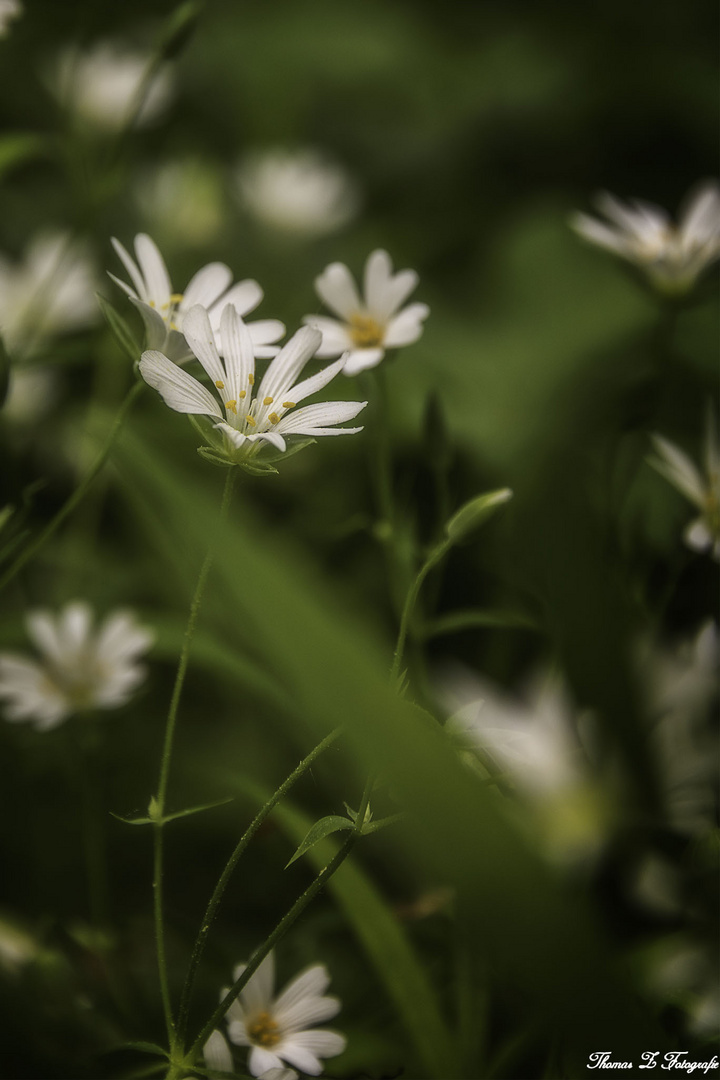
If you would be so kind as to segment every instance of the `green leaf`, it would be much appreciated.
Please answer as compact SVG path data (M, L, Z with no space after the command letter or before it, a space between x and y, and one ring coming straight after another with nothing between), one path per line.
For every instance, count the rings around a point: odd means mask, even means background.
M162 817L152 813L153 801L151 798L151 811L150 816L127 818L113 812L110 815L128 825L164 825L171 821L192 815L221 806L233 801L235 797L231 796L208 804L202 805L171 813Z
M445 535L452 543L458 543L467 537L477 528L483 524L503 505L512 497L513 492L508 488L503 488L492 492L474 497L463 505L448 521L445 526Z
M340 816L328 816L321 819L312 826L287 864L286 869L300 857L322 840L333 833L342 830L350 830L354 829L354 823L348 819Z
M197 448L197 452L203 459L216 466L227 468L228 467L233 467L233 462L212 448L203 446Z
M398 823L406 817L405 812L399 812L381 819L366 823L361 830L361 835L368 835L391 825Z
M96 296L103 315L108 325L121 349L133 363L138 361L142 353L142 349L129 328L125 319L120 315L111 302L98 292Z
M48 148L48 143L46 139L38 135L26 133L14 133L4 136L0 141L0 178L9 173L12 169L44 154Z
M166 60L173 59L185 48L196 28L203 6L195 0L186 0L181 3L169 17L163 30L158 51L161 57Z
M469 609L449 613L432 620L427 621L422 629L422 635L427 639L468 629L479 628L510 628L537 629L537 624L528 616L521 612L486 609Z
M168 1057L167 1050L158 1045L151 1042L143 1041L130 1041L120 1043L113 1047L114 1050L136 1050L163 1057Z

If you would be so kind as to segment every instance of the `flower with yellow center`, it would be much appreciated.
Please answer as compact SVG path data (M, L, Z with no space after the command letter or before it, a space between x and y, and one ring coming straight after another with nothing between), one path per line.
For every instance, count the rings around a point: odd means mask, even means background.
M656 288L667 294L681 294L690 289L702 271L720 257L720 188L716 182L703 184L687 201L676 226L661 207L638 200L628 205L605 192L596 198L597 205L610 224L581 213L574 215L570 222L575 231L585 239L616 254L641 268Z
M67 605L57 617L46 611L31 611L26 620L28 633L42 655L41 662L11 653L0 654L0 699L6 700L5 717L11 721L33 720L42 731L52 728L74 713L94 709L108 709L124 705L145 676L144 668L138 665L137 658L152 645L153 635L138 624L130 613L119 611L109 616L97 631L93 630L91 608L84 603L75 602Z
M298 403L321 389L344 368L344 357L301 382L295 381L317 349L321 339L319 331L306 327L299 330L271 362L257 389L253 345L248 329L232 305L227 305L222 314L220 326L225 353L221 359L207 310L198 305L187 313L184 324L185 338L219 394L219 402L203 384L158 351L144 352L139 367L144 379L159 392L168 406L180 412L210 417L225 441L221 451L231 464L249 464L267 443L282 454L287 450L286 436L311 437L357 433L361 428L339 428L334 426L353 419L368 402L342 401L318 403L293 411Z
M700 516L689 523L683 535L686 545L701 552L711 548L714 559L720 562L720 447L713 413L708 409L705 446L705 476L687 454L669 440L657 434L652 436L654 446L659 456L649 461L674 487L700 511Z
M282 1069L284 1061L309 1075L319 1075L322 1070L322 1058L335 1056L345 1050L346 1038L335 1032L307 1027L334 1017L342 1005L337 998L324 995L331 979L324 965L314 965L292 980L278 996L274 998L275 966L272 952L262 962L227 1013L229 1039L236 1045L250 1047L248 1069L253 1076L260 1077L273 1069ZM238 979L247 965L240 965L233 972L234 980Z
M198 304L206 308L217 342L219 338L221 312L230 304L243 317L256 308L263 298L263 291L256 281L249 279L231 285L233 272L223 263L210 263L197 272L182 293L174 292L162 255L150 237L140 233L135 239L135 253L137 261L133 260L121 243L113 238L112 243L132 282L131 286L109 273L110 278L124 291L140 313L145 324L146 348L161 351L172 360L179 363L189 359L193 353L184 336L184 318L191 308ZM276 343L285 333L285 325L278 320L260 320L246 324L257 357L274 357L278 351Z
M362 300L350 272L344 264L333 263L315 280L315 288L321 298L341 319L307 315L303 321L323 332L322 343L317 353L319 357L332 357L347 351L348 356L344 371L349 376L378 365L383 358L386 350L411 344L421 336L423 322L430 312L425 303L413 303L399 310L419 281L415 271L407 269L394 274L390 257L386 251L376 250L367 258L364 274L364 296Z

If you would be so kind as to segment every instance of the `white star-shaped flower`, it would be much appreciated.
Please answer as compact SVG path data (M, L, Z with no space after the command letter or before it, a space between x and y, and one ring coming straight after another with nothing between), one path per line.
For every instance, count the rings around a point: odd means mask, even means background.
M145 669L137 663L138 657L150 647L154 637L148 630L138 625L131 613L119 611L109 615L98 630L93 629L93 614L88 604L73 601L57 617L44 610L33 611L26 618L27 631L42 656L40 661L10 653L0 653L0 699L5 699L5 718L12 721L34 720L40 730L51 729L74 713L94 709L111 709L125 704L145 676Z
M596 197L596 204L610 224L581 213L572 216L571 224L575 231L587 240L616 254L642 268L659 291L680 294L691 288L702 271L720 256L720 188L716 182L703 184L687 201L676 226L662 208L637 199L628 205L606 192Z
M121 243L113 237L112 243L131 279L131 286L109 273L113 281L126 293L139 311L145 323L147 348L160 350L178 363L192 356L183 333L185 315L192 307L199 304L206 308L216 336L219 330L221 311L231 304L242 317L254 310L263 298L263 291L256 281L249 279L231 285L233 272L224 264L219 262L206 265L193 276L183 293L174 292L164 260L153 240L145 234L135 236L135 253L137 261L133 260ZM273 345L286 333L282 321L271 319L248 323L248 330L252 339L255 356L270 357L277 355L278 347Z
M306 316L304 321L322 332L322 344L318 352L319 357L328 358L349 351L344 374L351 375L378 365L388 349L404 346L414 342L422 335L422 323L429 313L429 307L423 303L413 303L401 309L402 305L419 281L416 271L408 269L393 274L391 258L384 250L375 250L366 260L364 275L364 298L360 297L354 280L347 267L339 262L329 265L315 281L316 291L325 304L340 316L340 320L318 316Z
M295 381L317 349L322 335L308 326L299 330L271 362L255 393L255 363L249 330L231 303L225 307L220 322L225 356L221 359L208 312L198 305L189 310L184 319L184 332L188 343L220 396L220 403L202 383L158 351L144 352L139 367L144 379L160 393L167 405L179 412L206 416L215 421L214 427L222 433L230 459L238 464L256 456L264 443L271 444L277 451L286 452L286 436L316 436L354 434L363 428L338 428L334 426L353 419L368 402L339 401L314 404L292 412L298 403L321 389L344 368L344 357L301 382Z
M686 545L695 550L702 551L711 549L714 558L720 562L720 446L712 413L708 411L705 448L705 476L688 455L669 440L657 434L652 436L654 446L659 455L658 459L650 459L650 463L687 499L700 510L700 516L689 523L683 535Z
M254 1077L260 1077L274 1069L282 1069L284 1061L310 1075L320 1075L323 1066L321 1059L338 1055L345 1049L347 1039L339 1033L307 1027L335 1017L342 1005L337 998L324 995L331 979L324 965L313 965L290 982L278 996L274 998L275 968L272 952L262 962L227 1013L229 1039L236 1045L251 1047L247 1066ZM234 980L238 979L247 965L242 964L233 971Z

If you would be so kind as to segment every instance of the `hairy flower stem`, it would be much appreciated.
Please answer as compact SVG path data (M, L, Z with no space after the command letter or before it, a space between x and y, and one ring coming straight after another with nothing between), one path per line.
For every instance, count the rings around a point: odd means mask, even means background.
M41 549L85 497L93 482L106 462L118 433L129 410L145 385L138 380L129 391L117 414L104 445L90 468L80 483L54 517L38 535L25 546L0 578L0 590L6 586L17 574Z
M278 802L282 799L313 763L341 734L342 728L338 727L321 741L297 766L259 811L239 841L225 867L208 904L193 950L183 990L178 1014L177 1029L178 1039L181 1046L186 1032L189 1008L196 971L202 956L210 929L225 890L239 860L260 826Z
M204 590L214 557L214 544L210 545L201 568L191 605L166 723L157 795L153 801L154 833L154 861L153 884L155 933L159 975L163 1007L168 1036L172 1046L175 1042L175 1027L172 1013L166 960L163 913L163 834L165 805L178 709L188 665L191 643ZM235 473L235 469L228 469L220 512L221 522L226 517L230 502Z
M253 955L242 974L229 990L191 1047L188 1057L193 1061L207 1039L223 1018L230 1006L247 984L263 960L274 947L285 935L308 905L323 888L348 856L361 834L362 818L358 815L356 826L332 859L296 901ZM367 807L367 797L364 801Z

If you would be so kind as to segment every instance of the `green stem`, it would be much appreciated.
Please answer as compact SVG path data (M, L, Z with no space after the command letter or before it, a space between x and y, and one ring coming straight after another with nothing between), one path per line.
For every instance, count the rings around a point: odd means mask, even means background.
M106 461L127 413L144 386L143 382L137 382L130 390L120 408L104 445L94 462L79 485L70 496L54 517L38 535L26 545L0 579L0 591L4 588L16 575L41 549L84 498Z
M168 980L165 945L163 911L163 821L172 754L173 743L179 705L189 660L190 647L204 590L214 557L214 545L210 545L202 565L192 601L167 718L157 794L154 801L153 812L157 819L154 829L154 865L153 882L155 930L160 986L167 1031L172 1045L175 1041L175 1032ZM234 469L228 469L220 514L221 520L225 519L229 506L235 473Z
M224 997L220 1004L198 1036L190 1050L189 1056L192 1061L199 1052L207 1039L220 1022L233 1002L245 987L263 960L279 940L284 936L307 906L322 889L349 855L360 835L360 828L351 832L342 846L317 877L295 902L255 953L242 973Z
M209 932L226 887L239 860L260 826L278 802L282 799L313 763L339 736L342 730L339 726L321 741L299 764L280 786L260 810L237 844L220 878L209 902L192 953L179 1009L177 1029L179 1040L183 1039L186 1031L189 1007L196 971L203 953Z
M446 539L433 549L412 583L408 591L402 612L395 651L391 671L391 679L397 679L404 652L411 617L422 585L429 572L442 558L446 552L452 545L452 540Z

